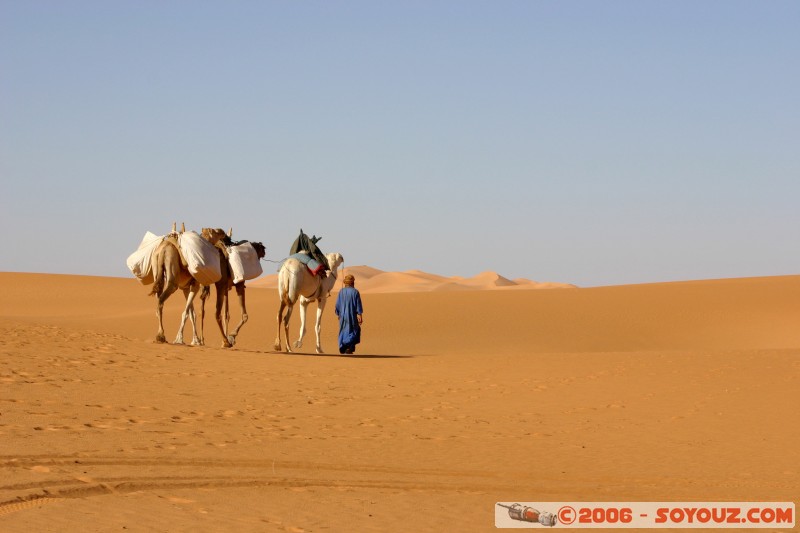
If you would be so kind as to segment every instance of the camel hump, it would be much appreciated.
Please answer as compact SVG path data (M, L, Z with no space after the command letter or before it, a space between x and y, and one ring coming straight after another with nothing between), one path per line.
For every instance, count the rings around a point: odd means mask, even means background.
M188 264L186 259L181 249L178 238L178 234L169 234L164 238L162 242L162 246L173 246L177 252L181 262L182 268L188 268Z

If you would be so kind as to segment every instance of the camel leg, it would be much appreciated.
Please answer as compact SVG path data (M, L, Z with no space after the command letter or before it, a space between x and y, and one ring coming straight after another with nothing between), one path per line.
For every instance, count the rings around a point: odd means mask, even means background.
M228 338L230 329L230 325L229 296L229 287L226 291L224 301L224 325L225 337Z
M277 316L277 334L274 346L275 351L281 351L282 347L281 335L282 319L283 313L286 306L285 302L282 299L280 306ZM288 342L288 336L287 339Z
M157 312L156 312L158 324L158 329L155 341L158 343L165 343L166 341L164 333L163 322L163 317L162 319L163 311L163 300L159 296L157 303Z
M173 344L184 344L183 332L185 325L186 320L188 316L188 305L189 299L188 288L183 290L187 303L182 313L180 325L179 329Z
M200 285L193 285L191 289L188 297L192 302L189 311L189 315L192 327L193 336L191 346L199 346L204 345L204 341L202 337L202 329L198 330L195 308L194 307L194 299L202 288Z
M292 353L289 337L289 324L291 315L293 310L294 304L289 304L287 307L286 313L283 320L284 331L286 340L286 353Z
M231 333L229 329L228 338L229 342L234 345L238 334L243 325L248 321L245 298L245 286L243 281L233 286L235 287L242 314L240 322Z
M200 294L200 303L201 301L200 310L200 319L199 323L200 325L200 343L204 345L203 333L204 329L205 309L206 300L210 294L209 286L202 286Z
M294 343L294 347L297 349L301 348L306 331L306 317L307 309L309 301L302 298L299 303L300 305L300 329L299 336L298 340Z
M223 338L222 348L228 348L232 347L231 343L228 340L226 332L226 323L223 323L223 310L226 316L226 322L228 313L227 308L227 282L225 282L225 287L221 287L222 283L218 283L216 286L216 293L217 297L216 301L215 318Z
M192 282L192 286L195 294L200 294L201 300L201 315L196 332L196 344L193 338L193 345L198 345L202 346L205 344L204 339L204 329L205 307L204 309L205 302L203 299L203 293L209 291L208 286L203 286L196 282ZM194 317L194 307L192 307L192 314Z
M156 343L166 343L166 341L163 324L163 307L164 303L177 289L177 284L172 280L168 280L166 286L162 292L158 295L157 304L158 331L156 337Z
M192 339L191 346L199 346L203 344L203 343L198 334L198 323L195 309L193 303L192 306L189 310L189 316L192 327ZM191 297L194 298L194 295Z
M324 353L321 346L321 321L324 308L327 300L323 298L318 301L315 326L316 340L316 352L320 354Z
M192 345L200 344L197 336L196 323L193 301L195 294L194 287L193 285L183 290L186 300L186 304L182 314L180 326L174 342L173 344L184 344L184 331L186 319L189 318L192 325L193 336Z

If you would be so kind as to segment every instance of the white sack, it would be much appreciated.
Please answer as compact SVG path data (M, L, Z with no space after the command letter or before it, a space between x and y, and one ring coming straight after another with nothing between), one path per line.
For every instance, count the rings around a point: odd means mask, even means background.
M178 242L181 253L187 264L189 271L196 280L202 285L210 285L222 278L219 251L210 243L194 231L179 233Z
M147 231L137 250L127 258L127 266L132 273L142 284L147 285L153 283L154 279L151 264L152 257L157 247L163 240L164 236L159 236Z
M248 242L235 246L228 247L229 257L229 263L231 267L233 275L233 283L235 284L245 280L249 280L254 279L261 275L263 271L259 259L257 252L251 243Z

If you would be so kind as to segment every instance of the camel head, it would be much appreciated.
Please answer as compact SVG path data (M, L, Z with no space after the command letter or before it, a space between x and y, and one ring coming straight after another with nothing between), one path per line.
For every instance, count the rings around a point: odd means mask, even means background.
M223 240L227 236L224 230L220 228L202 228L201 233L202 237L214 245Z
M342 255L338 253L330 253L325 255L326 258L330 267L331 271L335 272L338 268L343 262L344 260Z
M259 259L263 259L265 257L266 253L266 248L262 243L258 242L252 242L251 240L250 244L253 246L257 253L257 255Z

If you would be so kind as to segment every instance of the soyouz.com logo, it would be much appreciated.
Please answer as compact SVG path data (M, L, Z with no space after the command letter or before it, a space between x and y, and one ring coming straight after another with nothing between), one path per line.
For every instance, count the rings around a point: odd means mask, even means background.
M796 521L794 502L497 502L495 506L495 527L500 528L549 528L553 527L588 528L752 528L792 529Z

